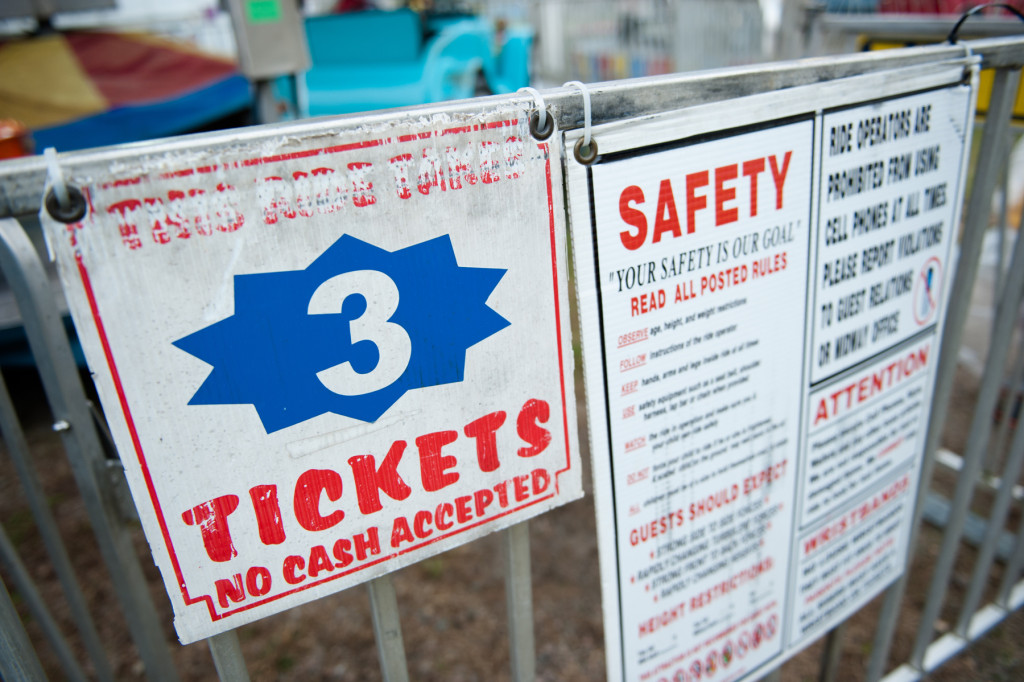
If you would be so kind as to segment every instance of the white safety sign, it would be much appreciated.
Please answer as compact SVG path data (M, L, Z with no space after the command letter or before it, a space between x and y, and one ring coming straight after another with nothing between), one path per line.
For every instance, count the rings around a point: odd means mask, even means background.
M972 87L964 84L964 62L810 86L594 128L599 157L589 167L570 160L568 179L595 478L609 679L660 681L737 680L766 673L877 594L903 571L934 372L971 124Z
M524 111L510 108L482 114L394 121L247 145L216 156L141 156L82 187L90 208L83 221L69 226L45 219L47 232L151 548L173 603L180 640L191 642L376 577L582 496L574 407L561 166L556 149L531 137Z

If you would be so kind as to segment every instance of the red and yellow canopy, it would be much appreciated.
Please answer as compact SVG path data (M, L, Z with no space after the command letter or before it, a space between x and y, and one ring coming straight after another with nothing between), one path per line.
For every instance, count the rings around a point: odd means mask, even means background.
M239 75L233 62L200 51L190 45L140 33L71 32L0 42L0 118L18 119L32 130L38 148L52 145L62 151L151 138L184 132L248 106L251 101L248 83Z

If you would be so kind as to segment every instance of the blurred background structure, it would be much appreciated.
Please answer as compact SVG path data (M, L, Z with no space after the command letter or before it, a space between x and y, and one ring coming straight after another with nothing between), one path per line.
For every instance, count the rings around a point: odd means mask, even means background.
M62 151L209 129L309 116L340 114L511 92L523 86L550 87L572 80L591 82L749 64L769 60L856 51L870 47L940 42L954 17L975 3L961 0L224 0L11 0L0 5L0 117L30 129L24 145L38 150L51 145ZM1005 10L994 10L965 24L963 37L1001 35L1019 30ZM1024 0L1007 3L1024 9Z

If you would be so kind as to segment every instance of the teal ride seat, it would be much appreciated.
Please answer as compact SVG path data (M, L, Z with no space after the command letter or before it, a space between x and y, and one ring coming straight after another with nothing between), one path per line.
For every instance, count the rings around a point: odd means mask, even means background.
M533 35L530 29L508 30L501 52L496 57L493 50L494 32L488 22L469 16L450 16L425 20L410 10L372 11L309 18L305 23L313 67L297 77L296 96L300 116L334 115L421 104L472 97L483 82L492 93L507 93L529 84L529 58Z

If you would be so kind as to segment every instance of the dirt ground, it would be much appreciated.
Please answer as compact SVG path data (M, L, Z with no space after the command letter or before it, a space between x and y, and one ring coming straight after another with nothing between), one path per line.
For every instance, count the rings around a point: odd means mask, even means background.
M491 536L394 573L410 675L413 680L488 681L509 679L509 659L499 537ZM586 471L587 497L530 522L538 679L564 682L605 679L600 589L593 501ZM367 591L356 588L240 628L239 638L253 680L378 680L381 676L376 656ZM36 464L118 679L140 679L144 675L96 547L64 453L50 428L51 420L34 371L8 370L4 374L22 416ZM0 519L81 661L86 658L7 455L0 455ZM930 678L936 680L1024 680L1024 613L1019 612ZM941 531L924 524L890 661L904 661L911 647L941 538ZM203 642L181 647L172 635L170 607L140 530L135 540L182 679L205 680L217 678L209 651ZM850 620L843 643L839 680L861 680L870 654L880 599L875 600ZM977 382L968 372L962 372L947 427L945 446L961 452ZM970 574L974 551L962 550L939 628L953 624ZM820 640L782 667L782 680L817 680L823 646ZM17 594L13 595L51 680L65 678L55 658ZM953 474L940 470L935 486L949 495L956 480ZM1002 576L998 563L990 582L990 594Z

